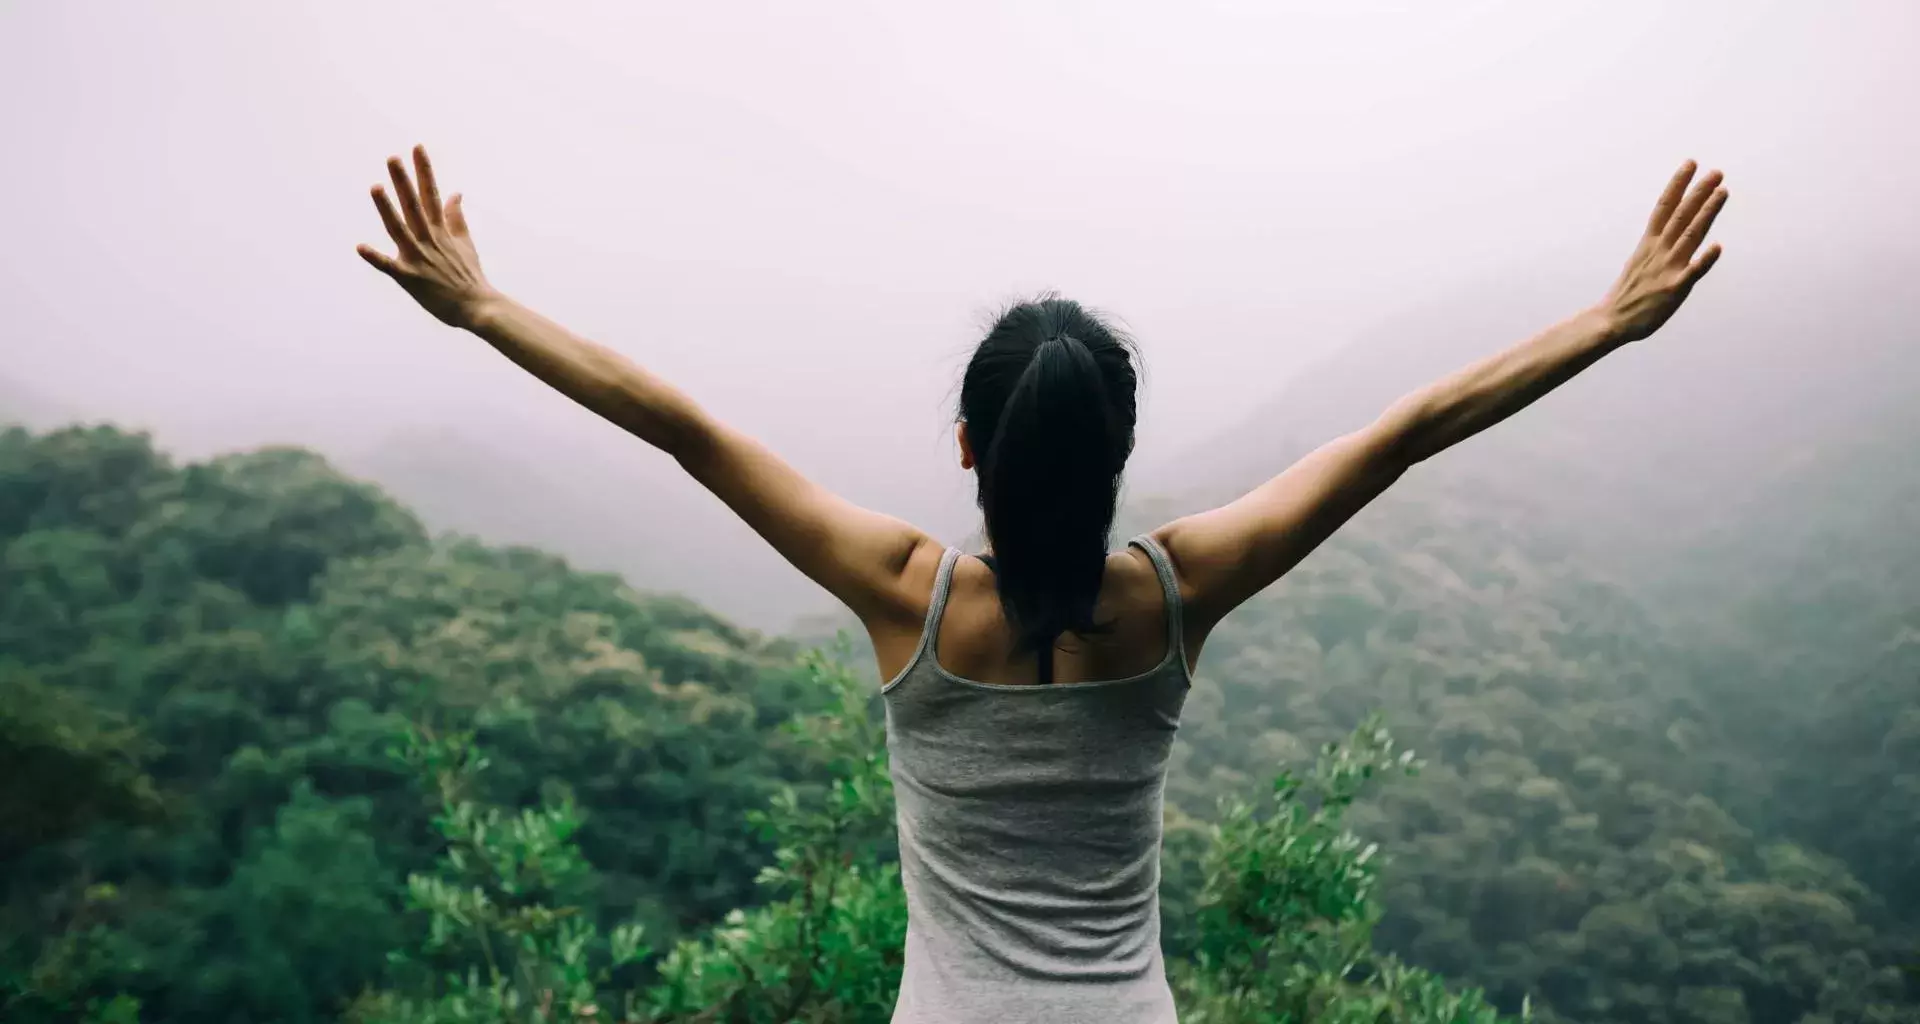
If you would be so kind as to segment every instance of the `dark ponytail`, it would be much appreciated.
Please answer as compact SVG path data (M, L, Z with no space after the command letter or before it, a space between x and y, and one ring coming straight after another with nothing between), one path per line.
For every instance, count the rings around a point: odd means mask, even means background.
M992 546L999 596L1022 649L1041 651L1043 679L1050 678L1048 650L1061 633L1091 634L1102 628L1094 619L1125 462L1133 449L1137 380L1130 343L1076 302L1050 296L1013 307L1000 316L970 360L962 386L961 411L977 464L978 498Z

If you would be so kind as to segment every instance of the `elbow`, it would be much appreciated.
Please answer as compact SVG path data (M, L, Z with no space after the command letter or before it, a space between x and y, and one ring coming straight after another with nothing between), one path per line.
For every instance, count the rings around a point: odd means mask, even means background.
M1413 396L1396 403L1367 429L1370 449L1380 464L1397 475L1437 453L1445 446L1438 443L1438 418L1420 396Z
M711 453L717 448L715 433L710 426L692 417L661 417L652 422L645 431L634 431L690 471L711 461Z
M695 409L672 415L656 416L644 436L648 441L671 457L697 479L705 479L707 470L714 465L725 448L724 440L725 427Z

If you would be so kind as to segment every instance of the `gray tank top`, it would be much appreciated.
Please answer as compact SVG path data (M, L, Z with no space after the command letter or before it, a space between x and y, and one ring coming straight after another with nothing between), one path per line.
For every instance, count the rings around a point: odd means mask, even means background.
M1171 1024L1177 1019L1161 956L1158 893L1164 785L1170 749L1189 684L1177 584L1167 554L1148 536L1131 540L1152 559L1166 596L1167 657L1155 668L1125 679L1039 685L999 685L961 679L939 666L935 646L959 550L948 549L940 565L920 645L907 667L883 688L897 810L901 871L909 909L902 984L892 1019L895 1024Z

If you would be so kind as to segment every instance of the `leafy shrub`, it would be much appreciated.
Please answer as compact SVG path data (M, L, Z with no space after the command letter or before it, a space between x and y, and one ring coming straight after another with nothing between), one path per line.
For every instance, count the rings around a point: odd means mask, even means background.
M809 790L787 785L750 821L775 847L774 861L758 878L772 897L763 905L735 910L703 937L680 942L652 964L658 976L640 992L613 993L610 973L647 955L636 925L619 926L604 938L573 908L544 903L588 870L571 839L580 819L565 802L516 813L480 808L460 797L462 782L485 765L466 736L439 740L415 732L406 750L411 764L436 782L444 807L436 822L449 845L437 871L409 879L410 903L430 919L422 950L394 957L402 967L437 961L445 966L414 995L383 994L362 999L357 1017L364 1024L429 1024L608 1019L687 1022L881 1024L890 1018L901 975L907 911L891 840L894 811L883 732L871 685L839 663L815 653L805 659L807 675L831 697L825 710L795 717L787 729L829 780ZM1343 744L1329 744L1304 779L1282 772L1269 808L1229 802L1205 852L1194 955L1168 965L1185 1020L1197 1024L1281 1024L1312 1021L1381 1024L1490 1024L1500 1017L1477 991L1451 992L1438 976L1373 950L1379 845L1362 841L1342 824L1346 809L1381 777L1417 770L1411 751L1399 751L1385 729L1370 721Z

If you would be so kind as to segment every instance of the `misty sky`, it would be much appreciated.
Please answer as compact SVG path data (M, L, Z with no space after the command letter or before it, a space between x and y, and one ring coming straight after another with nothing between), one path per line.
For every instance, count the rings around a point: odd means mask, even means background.
M184 454L285 440L351 453L401 430L452 426L473 437L531 437L658 458L547 393L477 341L437 325L352 253L356 242L385 242L366 194L387 155L427 142L447 191L463 191L483 260L499 287L646 363L855 499L950 529L970 514L948 431L957 372L983 321L999 303L1052 287L1116 314L1142 338L1149 364L1141 456L1165 455L1231 424L1306 364L1395 313L1542 258L1590 261L1597 299L1668 173L1685 156L1728 169L1733 199L1718 231L1730 251L1713 285L1737 292L1743 258L1831 261L1920 238L1920 3L1601 2L804 4L98 3L0 2L0 375L78 413L147 427Z

